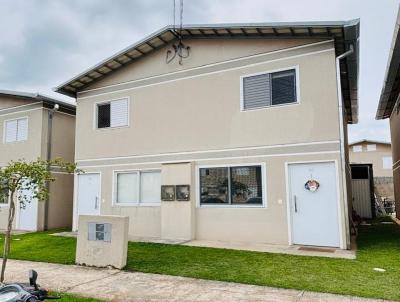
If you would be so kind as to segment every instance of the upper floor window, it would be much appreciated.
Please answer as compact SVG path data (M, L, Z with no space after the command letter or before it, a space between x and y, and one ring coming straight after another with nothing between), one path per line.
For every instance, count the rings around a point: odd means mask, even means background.
M26 118L21 118L10 120L5 121L4 126L4 141L5 143L9 143L23 141L27 140L28 136L28 118L24 117Z
M242 78L242 103L241 105L243 110L248 110L268 107L278 105L296 103L298 96L297 97L296 68L283 71L259 74L258 75L246 76Z
M362 145L356 145L358 146L353 146L353 152L362 152Z
M101 103L97 104L97 128L123 127L128 125L129 116L128 107L128 98L123 99L115 100L108 102Z
M376 151L376 144L367 144L367 151Z
M391 156L386 156L382 158L383 164L383 169L390 170L392 169L393 161Z

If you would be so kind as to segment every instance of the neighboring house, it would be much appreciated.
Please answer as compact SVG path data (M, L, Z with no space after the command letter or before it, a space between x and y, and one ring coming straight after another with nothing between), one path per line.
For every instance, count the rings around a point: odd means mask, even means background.
M347 168L347 123L357 123L357 95L359 20L346 22L197 25L182 27L183 44L191 47L180 65L178 59L167 62L173 55L172 44L177 42L180 33L169 25L56 88L58 92L77 98L76 163L87 173L76 176L74 222L75 230L79 214L106 214L126 215L130 218L129 238L223 241L290 245L294 244L350 248L349 215L350 176Z
M391 202L394 200L393 178L392 169L392 157L391 144L387 142L364 139L349 144L349 155L352 172L353 206L359 216L366 218L371 218L375 217L375 196L381 200Z
M397 18L387 66L384 83L382 90L376 115L377 120L389 118L390 120L391 138L392 146L393 170L394 192L396 204L396 209L397 217L400 218L400 139L400 13L399 11Z
M75 105L57 100L44 95L4 90L0 90L0 132L2 136L0 151L0 167L6 166L10 161L23 159L29 161L37 160L39 158L45 160L59 157L68 162L74 162L75 113ZM14 228L20 230L40 230L70 226L72 222L73 188L73 175L68 175L54 170L51 175L57 180L49 184L49 200L42 202L33 199L24 209L17 205L16 217ZM8 204L4 203L0 205L0 229L5 229L7 224L8 210Z
M349 144L349 148L350 164L373 164L373 174L374 178L387 177L393 178L392 169L392 158L391 143L387 142L370 140L361 140Z

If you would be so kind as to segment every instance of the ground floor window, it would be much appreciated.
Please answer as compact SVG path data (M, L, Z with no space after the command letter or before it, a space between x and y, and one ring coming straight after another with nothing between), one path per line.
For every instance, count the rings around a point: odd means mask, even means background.
M200 205L206 205L263 205L263 194L262 165L253 165L251 166L241 166L219 167L201 168L199 169L200 181Z
M124 205L129 204L140 204L144 205L149 204L160 204L161 188L161 171L124 171L124 172L115 172L115 182L114 186L115 190L114 199L116 204Z

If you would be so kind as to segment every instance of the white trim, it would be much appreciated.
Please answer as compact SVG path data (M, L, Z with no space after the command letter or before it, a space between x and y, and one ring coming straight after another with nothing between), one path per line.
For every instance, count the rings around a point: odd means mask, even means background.
M326 40L328 41L323 41L292 47L261 53L242 57L223 61L195 67L177 71L148 77L140 79L127 81L122 83L118 83L102 87L84 90L78 92L78 95L84 93L98 90L108 88L124 85L126 84L138 82L151 79L162 77L167 75L171 75L178 74L186 72L193 70L203 69L207 67L217 66L223 64L240 61L248 59L267 55L271 55L277 53L285 52L314 46L333 42L335 40Z
M39 107L37 108L29 109L21 111L17 111L3 114L0 114L0 118L1 117L8 115L11 115L23 113L32 111L41 110L43 109L43 107Z
M99 205L99 215L101 215L101 205L103 201L102 200L102 172L98 171L89 171L91 172L87 172L79 174L75 173L74 176L74 195L73 208L74 206L73 213L73 229L74 231L78 230L78 224L79 220L78 213L78 196L79 184L78 177L79 175L98 174L99 176Z
M124 96L124 97L109 99L111 100L105 100L96 102L93 104L94 108L93 113L94 113L93 120L93 130L100 131L104 131L114 129L126 128L130 127L130 96ZM127 101L127 125L112 127L111 124L110 124L110 127L99 128L97 127L98 121L98 105L110 103L114 101L124 100L125 98ZM110 109L110 123L111 123L111 107Z
M123 159L144 158L148 157L169 156L181 155L196 154L204 154L218 152L244 151L252 150L267 149L280 148L285 147L308 146L306 145L332 144L339 143L338 139L331 141L324 141L304 143L285 144L271 145L258 146L248 147L239 147L233 148L219 149L196 151L188 151L178 152L164 153L141 155L123 156L103 158L87 159L77 159L76 162L99 161L108 160Z
M228 160L237 159L260 158L276 157L295 156L305 156L310 155L327 154L331 154L340 153L339 149L332 151L321 151L315 152L293 153L288 153L263 155L245 156L228 157L210 158L201 158L178 160L165 161L143 162L138 163L108 164L98 165L78 166L83 169L87 168L102 167L126 166L138 165L149 164L161 164L178 163L194 161L207 161Z
M27 104L16 106L0 109L0 116L2 115L1 112L6 111L17 109L18 109L22 107L32 106L33 105L40 104L43 102L41 101L37 102L35 102Z
M18 117L10 119L3 120L3 144L8 144L6 145L13 144L23 143L26 142L29 138L29 117L27 116L20 116L22 117ZM26 135L26 139L22 140L18 140L18 123L17 121L17 125L16 134L17 136L15 141L6 142L6 134L7 130L6 123L11 121L15 121L22 120L22 119L26 119L27 124L27 128L26 131L27 131Z
M162 81L154 83L128 88L112 91L102 93L94 94L89 96L79 97L78 100L82 100L84 99L96 97L98 96L112 94L124 92L153 86L161 85L182 80L184 80L216 74L225 72L247 68L265 64L269 64L275 62L284 61L295 58L307 56L321 53L334 51L334 48L331 48L318 51L281 58L255 63L253 63L237 67L233 67L205 73L169 80ZM200 68L205 68L204 66Z
M195 178L196 202L196 208L268 208L267 195L267 186L266 165L265 161L258 163L242 163L236 164L204 165L196 165L195 170L195 174L196 180ZM200 201L200 169L205 168L220 168L241 167L246 167L250 166L261 166L261 171L262 197L262 205L247 205L225 204L220 205L214 204L201 205Z
M143 203L141 200L141 175L142 173L151 172L159 172L161 177L161 169L118 169L112 171L112 207L117 207L121 208L126 207L157 207L161 206L161 195L160 197L160 201L159 202L147 203ZM120 173L137 173L138 175L137 194L138 194L137 198L138 202L120 203L117 202L116 194L117 192L116 186L117 184L117 179L116 175Z
M277 69L268 70L256 73L248 74L240 76L240 111L243 112L249 112L257 110L264 110L270 108L281 107L286 106L297 105L301 104L300 91L300 82L299 69L299 65L293 65L295 66L291 66ZM285 71L293 70L294 69L295 70L295 74L296 82L295 81L296 89L296 101L291 103L287 103L274 105L271 102L271 105L248 109L244 109L244 107L243 82L245 78L250 77L261 75L270 74Z
M287 214L288 228L288 244L293 245L292 229L293 227L291 205L290 195L291 186L289 174L289 165L303 164L324 163L330 163L328 162L334 163L335 169L336 187L337 197L336 195L337 201L337 217L339 237L339 246L342 250L346 248L346 242L344 242L343 231L343 226L344 222L343 220L341 200L339 176L338 161L336 160L313 160L311 161L303 161L285 162L285 169L286 191Z

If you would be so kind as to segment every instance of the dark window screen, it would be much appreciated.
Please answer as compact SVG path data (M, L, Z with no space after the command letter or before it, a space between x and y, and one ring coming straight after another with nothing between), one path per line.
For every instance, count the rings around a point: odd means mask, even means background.
M231 196L232 204L262 204L262 195L261 166L250 166L248 167L231 167Z
M351 166L352 179L368 179L369 177L369 170L368 166L353 166L352 168Z
M110 127L110 103L106 103L108 104L104 104L98 105L98 119L97 117L98 128L103 128Z
M202 204L225 204L229 203L228 182L228 168L201 168L200 171L200 192L201 196L200 198Z
M296 102L296 74L295 70L289 70L287 71L277 72L271 74L272 92L272 105L277 105Z

